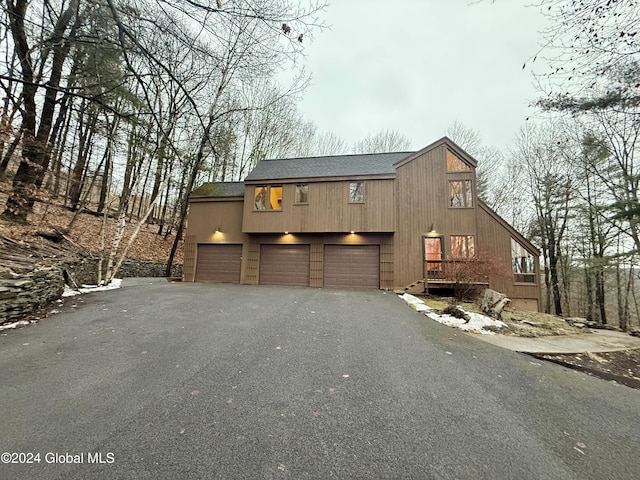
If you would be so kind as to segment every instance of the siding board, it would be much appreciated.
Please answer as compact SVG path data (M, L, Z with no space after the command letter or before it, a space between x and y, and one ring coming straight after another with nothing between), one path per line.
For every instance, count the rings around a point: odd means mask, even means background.
M313 232L318 233L341 232L394 232L395 222L394 179L372 180L365 180L365 203L348 203L349 182L343 181L309 183L309 203L304 205L294 205L295 184L283 184L282 211L254 211L253 206L253 186L248 186L245 195L243 229L245 233Z

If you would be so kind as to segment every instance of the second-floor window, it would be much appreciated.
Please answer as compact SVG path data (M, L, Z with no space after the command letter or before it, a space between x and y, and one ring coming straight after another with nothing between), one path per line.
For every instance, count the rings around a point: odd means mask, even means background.
M449 206L456 208L466 208L473 207L472 184L472 180L449 180Z
M254 204L255 210L263 211L268 210L282 210L282 186L256 186L254 192Z
M364 182L349 182L349 203L360 203L364 202Z
M454 258L472 258L475 254L475 243L474 236L470 235L456 235L450 237L451 245L451 256Z
M295 196L295 204L307 204L308 202L308 192L309 186L306 184L302 184L300 185L296 185Z

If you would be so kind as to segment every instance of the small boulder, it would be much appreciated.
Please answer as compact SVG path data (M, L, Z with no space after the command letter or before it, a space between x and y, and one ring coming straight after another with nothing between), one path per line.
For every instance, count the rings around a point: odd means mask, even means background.
M491 289L486 289L484 295L481 305L482 311L491 317L499 319L501 318L501 313L504 309L511 301L506 295Z

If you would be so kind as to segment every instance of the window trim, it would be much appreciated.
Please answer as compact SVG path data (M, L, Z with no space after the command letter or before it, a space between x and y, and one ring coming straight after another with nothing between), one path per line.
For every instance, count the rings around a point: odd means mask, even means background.
M515 238L511 237L511 264L514 281L514 283L522 285L538 285L538 273L536 267L536 262L535 255L531 252ZM516 260L519 260L521 267L526 267L525 263L527 258L531 258L531 271L524 271L520 272L516 271ZM513 246L518 246L520 249L520 253L524 252L528 255L524 257L521 256L517 257L513 254L516 253ZM523 280L527 278L532 281Z
M450 235L449 242L449 247L451 254L452 259L460 260L464 260L474 258L476 255L476 246L475 235L462 235ZM463 249L467 256L454 256L453 245L453 237L458 237L463 238ZM471 249L470 246L469 240L471 240Z
M445 255L445 241L444 235L421 235L422 261L423 277L425 280L431 277L437 277L434 272L440 272L441 275L444 267ZM426 239L438 239L440 243L440 260L427 259L426 244ZM437 268L429 269L429 264L437 264ZM430 270L434 274L429 275Z
M475 208L474 194L473 185L473 180L468 178L461 178L457 179L449 179L447 184L448 186L448 208L455 209L464 209ZM454 182L459 182L463 184L462 192L462 197L465 204L460 206L452 205L452 195L451 184ZM469 187L468 194L469 204L466 203L467 197L465 193L464 185L468 182Z
M282 200L284 197L284 190L282 185L255 185L253 192L253 211L258 212L282 212ZM272 208L271 202L272 188L281 188L281 195L279 204L280 208ZM264 209L257 208L257 202L256 200L257 196L256 191L261 188L265 189L265 197L266 205Z
M351 181L349 182L348 193L348 203L353 204L361 204L365 203L365 182L363 181ZM350 187L354 184L361 184L362 188L361 189L361 200L352 200L352 187Z
M446 153L447 173L469 173L473 168L469 165L456 154L451 151L451 150L447 148ZM450 167L454 161L462 166L462 168L451 169Z
M294 205L308 205L309 203L309 185L310 184L307 183L303 184L296 184L295 188L294 197ZM298 192L300 187L306 187L306 194L307 198L305 202L298 201Z

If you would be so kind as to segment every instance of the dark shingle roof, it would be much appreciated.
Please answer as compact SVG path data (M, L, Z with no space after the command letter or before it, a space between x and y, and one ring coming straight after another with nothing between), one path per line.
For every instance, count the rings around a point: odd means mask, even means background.
M394 164L415 152L399 152L395 153L363 154L302 158L267 160L260 161L244 180L248 181L306 178L343 177L389 174L395 174Z
M201 185L191 193L191 197L243 197L245 188L243 182L209 182Z

